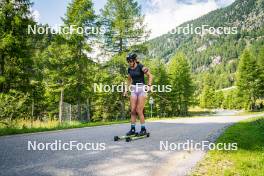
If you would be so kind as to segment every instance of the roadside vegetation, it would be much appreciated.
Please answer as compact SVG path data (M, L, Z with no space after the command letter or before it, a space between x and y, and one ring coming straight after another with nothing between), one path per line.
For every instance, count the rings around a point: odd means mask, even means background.
M57 120L53 120L43 121L36 120L32 123L31 121L19 120L17 121L13 121L12 125L10 126L0 125L0 136L7 135L30 133L48 131L61 130L66 129L81 128L86 127L99 126L115 124L127 123L130 121L128 120L108 121L104 122L101 121L97 122L83 122L77 121L65 122L61 123Z
M130 119L121 119L104 121L90 122L72 121L68 121L60 123L57 119L52 120L48 119L44 120L34 120L18 119L16 120L12 120L12 123L6 123L4 122L0 123L0 136L17 134L30 133L48 131L77 128L99 126L117 124L128 123ZM188 116L186 117L200 117L207 114L208 115L214 113L207 109L203 109L196 107L195 108L191 108ZM149 118L151 117L147 118L146 117L146 121L152 121L159 120L181 118L179 117L157 117ZM187 116L182 116L185 117Z
M232 175L247 176L251 175L258 176L262 176L264 172L264 117L256 118L240 122L228 128L218 139L216 143L238 143L238 151L209 151L206 156L202 161L197 164L196 168L192 174L192 176L212 176L210 175L219 176L234 176Z

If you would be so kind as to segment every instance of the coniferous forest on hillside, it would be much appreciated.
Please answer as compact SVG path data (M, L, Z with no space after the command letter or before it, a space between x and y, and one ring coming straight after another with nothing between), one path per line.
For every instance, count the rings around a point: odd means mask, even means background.
M260 110L264 108L264 0L237 0L229 6L211 12L199 18L179 25L183 27L189 24L194 26L208 25L214 27L224 26L237 28L237 34L206 34L202 35L192 34L173 34L169 32L159 37L149 40L148 37L150 32L146 28L140 6L135 0L108 0L100 14L96 14L91 0L74 0L68 5L61 29L74 25L78 27L104 27L104 33L97 35L92 33L82 34L75 32L71 34L53 34L51 30L46 34L28 34L28 26L48 27L48 24L37 24L30 10L34 4L29 0L0 0L0 123L5 127L10 127L20 120L41 121L58 121L62 122L68 119L84 122L91 122L121 120L129 119L129 100L120 92L94 92L94 83L108 85L119 85L127 81L127 66L126 57L129 52L136 52L141 63L148 67L154 77L153 85L171 85L172 89L170 92L153 92L149 95L154 98L153 117L168 117L187 116L189 108L198 106L202 108L213 109L221 108L230 109ZM89 55L95 50L93 46L98 46L104 53L101 57L108 59L99 62ZM150 106L147 101L145 108L145 115L150 116Z

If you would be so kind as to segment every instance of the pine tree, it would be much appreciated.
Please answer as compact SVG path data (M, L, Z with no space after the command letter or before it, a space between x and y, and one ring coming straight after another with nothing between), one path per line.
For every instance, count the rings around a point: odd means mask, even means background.
M209 85L205 85L200 96L200 106L203 108L215 108L215 93L214 89L210 86Z
M66 44L60 43L59 44L57 40L56 42L52 42L50 46L42 53L42 58L44 58L44 73L45 77L44 80L46 87L46 95L47 103L49 107L49 111L57 114L58 112L58 102L62 103L64 100L64 92L71 92L72 87L76 84L76 80L74 76L77 69L77 65L75 64L75 60L73 56L74 51ZM62 104L60 104L60 108L62 108ZM59 97L59 93L61 94Z
M216 91L215 94L215 100L214 104L216 108L222 108L223 101L224 99L224 95L222 90L218 91Z
M87 57L86 53L91 51L91 48L87 42L91 42L95 38L94 34L90 31L90 33L83 32L83 33L79 35L77 31L70 35L65 36L70 47L74 50L73 58L75 58L75 64L77 65L77 69L75 71L76 81L77 79L76 86L76 94L78 109L78 116L81 120L81 103L87 102L86 101L87 96L84 96L84 92L87 92L87 83L89 79L92 75L89 72L89 65L91 65L91 61ZM94 12L93 5L91 0L74 0L69 4L64 20L64 25L67 26L75 25L76 28L82 28L83 30L88 29L92 27L97 27L96 22L96 17Z
M23 92L31 92L30 83L30 78L32 77L33 69L32 52L31 48L32 46L30 42L28 42L31 36L27 35L27 29L28 25L34 24L33 20L30 13L30 8L32 4L29 0L1 0L0 3L0 92L7 92L11 89L19 90Z
M182 53L177 53L171 60L169 63L168 70L169 75L171 79L172 90L170 99L172 103L172 114L181 115L187 115L188 111L188 108L191 103L192 97L194 92L192 78L191 79L190 67L187 61L186 56Z
M146 38L148 33L145 31L144 18L141 12L141 8L135 0L108 0L103 10L101 11L102 15L102 23L106 30L104 37L105 49L111 52L116 52L120 53L127 50L132 46L142 43Z
M238 67L237 84L240 95L242 96L245 103L245 107L244 108L251 110L255 108L255 102L257 98L258 94L258 84L257 79L259 75L257 67L257 62L253 55L249 49L245 49L243 53L240 58L239 66Z
M150 95L153 96L155 103L155 107L157 112L159 116L163 116L168 112L171 107L170 101L168 101L170 96L170 94L169 90L167 90L165 86L169 86L170 84L169 76L166 69L166 66L163 60L157 59L153 60L148 60L147 65L150 70L154 78L153 82L153 86L154 85L160 86L155 88L155 90L157 92L154 92ZM145 109L150 109L150 107L149 107ZM147 60L145 60L145 64L146 62Z
M264 99L264 47L260 48L260 50L258 56L258 70L259 72L257 86L258 84L258 95L259 93L258 97L262 99Z

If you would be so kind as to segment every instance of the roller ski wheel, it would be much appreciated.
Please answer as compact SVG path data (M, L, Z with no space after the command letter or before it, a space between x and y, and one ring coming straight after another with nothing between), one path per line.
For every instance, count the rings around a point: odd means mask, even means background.
M114 141L126 140L126 138L138 136L138 134L136 131L133 135L129 135L119 136L114 136Z
M147 133L143 135L139 135L139 134L135 136L132 136L126 137L126 142L130 142L131 141L140 139L149 138L150 137L150 133L147 132Z
M146 137L150 137L150 133L148 133L147 132Z
M114 136L114 141L118 141L120 138L118 136Z
M126 142L130 142L131 141L131 137L126 137Z

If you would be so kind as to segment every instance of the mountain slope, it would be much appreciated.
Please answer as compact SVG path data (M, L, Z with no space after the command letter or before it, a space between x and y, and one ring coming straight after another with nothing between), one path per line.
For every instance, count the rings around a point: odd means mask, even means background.
M188 34L174 34L168 33L151 40L148 42L149 50L149 57L154 58L159 58L168 61L172 55L179 51L183 51L187 56L190 62L193 72L197 73L198 75L208 73L217 76L216 88L222 88L231 86L234 84L236 67L238 62L238 58L243 50L247 45L251 45L256 48L261 45L264 45L264 0L236 0L234 3L227 7L215 10L197 19L185 23L177 27L186 27L187 25L195 27L200 27L203 25L207 25L214 28L221 27L231 28L236 26L237 30L237 34L225 34L221 35L217 34L206 34L202 35Z

